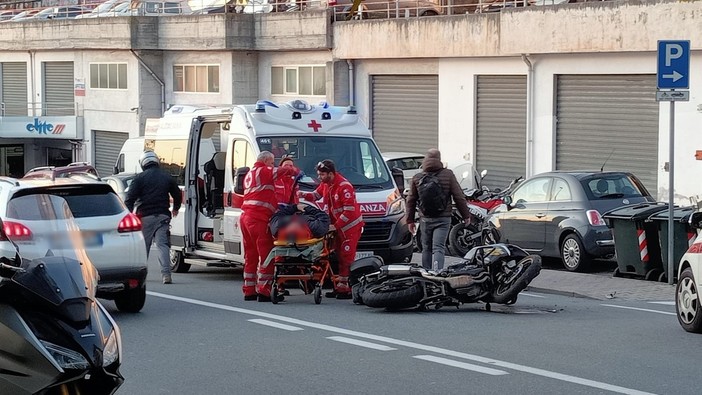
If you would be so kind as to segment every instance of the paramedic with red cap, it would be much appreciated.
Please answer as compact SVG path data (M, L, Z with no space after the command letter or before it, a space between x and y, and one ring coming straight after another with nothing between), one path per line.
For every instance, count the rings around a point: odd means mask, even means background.
M261 302L270 302L273 278L274 264L265 265L265 261L273 246L273 239L269 227L270 218L276 212L278 203L275 192L275 183L279 178L295 176L300 172L296 167L284 167L274 168L274 155L268 151L262 151L258 156L252 168L246 175L244 181L244 195L242 207L243 212L240 219L244 248L244 283L243 287L244 299L248 301L257 300Z
M339 261L338 276L334 282L334 292L327 293L326 297L335 297L339 299L351 299L351 290L348 283L348 277L350 273L350 265L354 261L358 243L364 224L353 186L349 181L336 171L334 162L330 160L323 160L317 164L316 170L321 183L314 192L300 192L298 196L312 202L322 199L324 204L328 207L332 225L336 231L335 244L335 251Z

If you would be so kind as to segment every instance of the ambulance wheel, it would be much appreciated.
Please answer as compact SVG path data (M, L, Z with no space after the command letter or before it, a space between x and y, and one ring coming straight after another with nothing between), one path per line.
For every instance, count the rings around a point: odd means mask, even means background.
M171 249L169 252L171 271L179 273L185 273L189 271L191 264L185 263L184 258L182 251L175 250Z
M322 300L322 289L321 284L317 284L313 293L314 295L314 300L315 304L320 304Z

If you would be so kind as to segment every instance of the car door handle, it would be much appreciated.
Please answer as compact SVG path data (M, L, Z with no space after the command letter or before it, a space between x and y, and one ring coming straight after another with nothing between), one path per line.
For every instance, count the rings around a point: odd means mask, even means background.
M538 213L534 215L538 218L542 218L546 216L544 213Z

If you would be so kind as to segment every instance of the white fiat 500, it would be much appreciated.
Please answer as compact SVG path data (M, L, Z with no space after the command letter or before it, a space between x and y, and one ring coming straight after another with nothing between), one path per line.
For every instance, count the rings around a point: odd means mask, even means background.
M27 213L18 213L17 205L7 205L15 198L36 194L47 194L61 197L66 201L82 234L82 241L87 254L100 276L97 293L97 297L114 300L119 311L138 312L144 306L146 294L145 281L147 273L147 261L145 244L141 229L141 221L137 216L129 212L110 185L99 180L92 166L67 166L60 168L43 168L30 171L21 179L0 176L0 217L3 222L4 231L8 238L16 243L23 258L30 259L40 258L48 254L61 255L63 249L68 248L55 240L61 239L36 224L37 221L26 222Z
M687 332L702 333L702 310L700 294L700 290L702 287L702 235L699 231L702 227L702 212L695 212L690 217L689 223L691 227L698 230L698 234L696 239L681 259L678 271L678 282L676 290L676 310L679 323Z

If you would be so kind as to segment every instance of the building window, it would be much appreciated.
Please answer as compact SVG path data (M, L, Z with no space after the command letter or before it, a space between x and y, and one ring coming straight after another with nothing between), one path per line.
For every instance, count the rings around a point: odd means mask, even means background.
M174 92L190 92L215 93L219 93L219 65L174 65L173 70Z
M90 63L90 89L127 89L127 63Z
M285 67L276 66L271 68L271 94L282 95L295 95L322 96L326 95L326 66L307 66Z

